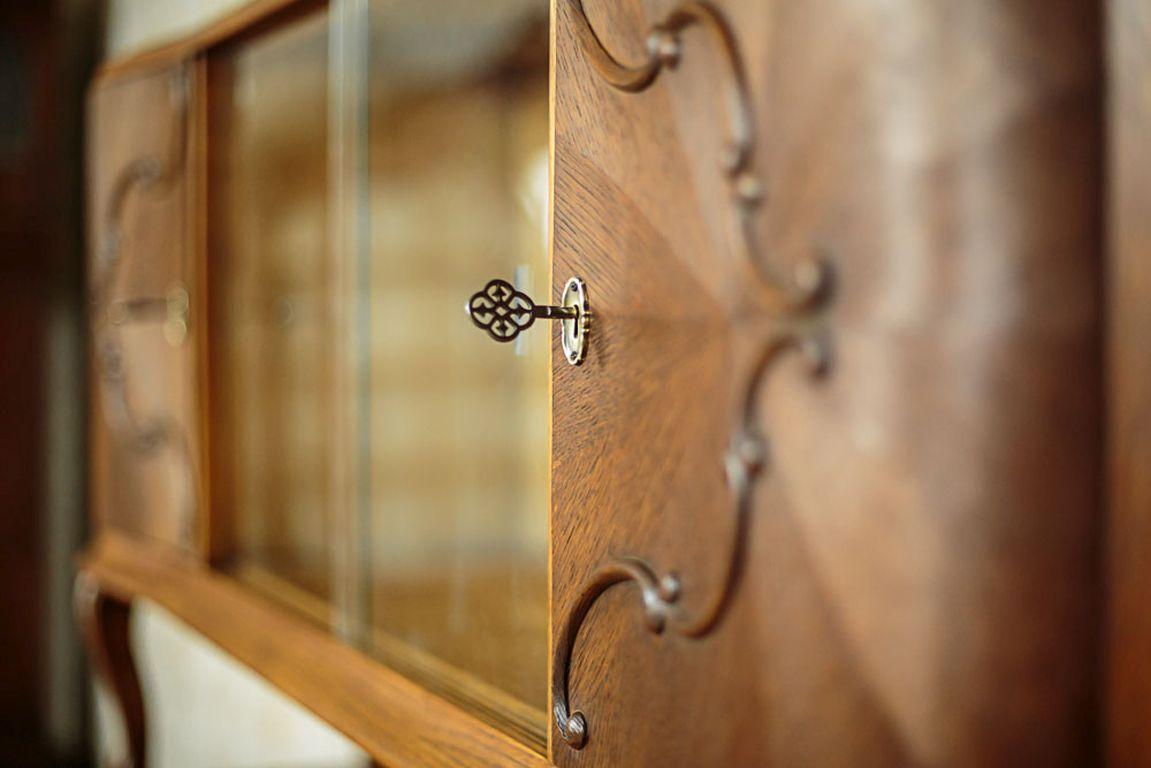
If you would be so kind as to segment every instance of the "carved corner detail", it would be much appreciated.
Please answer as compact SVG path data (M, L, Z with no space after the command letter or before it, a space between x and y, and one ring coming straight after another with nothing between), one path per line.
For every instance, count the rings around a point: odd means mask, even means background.
M633 94L651 87L663 72L677 68L684 58L682 32L698 26L721 51L727 68L721 85L726 108L726 139L721 166L731 192L736 268L748 273L749 279L737 282L753 299L764 298L772 308L773 327L742 383L738 411L723 465L731 498L731 532L726 541L726 570L721 586L701 610L690 614L681 604L680 579L674 571L661 575L649 562L634 556L613 557L599 567L582 586L557 635L552 664L553 717L560 736L574 750L587 745L588 718L570 702L570 668L577 638L591 607L613 586L633 582L638 586L646 627L657 635L669 630L687 638L700 638L712 632L725 615L741 572L755 486L767 463L768 445L759 425L757 398L768 374L785 352L800 353L813 377L825 374L831 365L830 342L823 318L830 301L832 274L829 263L821 258L805 259L790 273L767 260L755 234L755 216L763 201L763 186L755 167L755 121L742 58L734 32L722 13L709 2L684 2L647 34L647 59L638 65L624 64L607 50L588 20L581 0L567 0L583 56L610 87Z

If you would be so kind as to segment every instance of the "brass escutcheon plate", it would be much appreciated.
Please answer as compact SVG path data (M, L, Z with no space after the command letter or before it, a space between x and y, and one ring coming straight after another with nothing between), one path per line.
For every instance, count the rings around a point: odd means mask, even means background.
M583 362L586 356L590 319L590 313L586 285L583 280L577 277L571 277L565 286L561 300L561 307L577 309L577 317L561 319L561 343L566 359L571 365L578 366Z

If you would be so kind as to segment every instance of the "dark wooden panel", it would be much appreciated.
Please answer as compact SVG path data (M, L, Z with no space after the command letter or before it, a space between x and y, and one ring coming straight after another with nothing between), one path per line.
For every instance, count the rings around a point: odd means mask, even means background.
M193 383L193 333L180 342L166 327L169 300L180 287L194 293L188 206L187 102L195 85L180 66L103 84L91 94L89 121L89 277L92 305L91 325L93 346L92 499L94 517L102 524L181 546L190 546L199 491L195 468L197 451Z
M577 1L559 0L555 84L555 291L574 273L588 281L596 333L586 365L573 369L555 351L553 407L553 636L562 643L568 617L579 614L581 587L602 563L629 552L681 577L681 593L662 636L647 631L635 584L608 589L591 607L575 644L570 673L570 705L587 719L587 744L579 752L553 738L557 765L1083 765L1093 758L1101 432L1101 222L1100 21L1097 3L1075 0L719 2L746 66L766 203L753 217L767 259L785 269L824 251L834 264L836 292L827 307L782 313L750 291L731 224L733 192L720 168L729 80L721 37L697 26L683 32L680 66L635 95L610 88L580 48ZM676 615L700 616L722 588L735 506L725 485L723 455L741 408L738 398L770 331L791 324L806 332L825 324L835 349L828 375L813 381L796 359L779 358L762 382L759 404L770 451L753 496L735 593L718 626L696 639L677 633ZM623 61L643 61L645 30L676 7L672 1L584 2L603 46Z
M46 221L52 204L60 202L53 188L62 173L54 155L60 151L59 140L46 129L59 116L58 104L41 96L54 81L51 75L51 27L38 8L0 7L0 82L4 82L5 98L0 119L0 276L0 382L3 389L0 428L0 616L4 617L0 641L0 753L17 765L46 765L45 708L31 704L46 692L46 608L44 507L47 364L53 273L59 269L59 245Z
M1106 697L1108 760L1114 766L1151 766L1151 585L1151 381L1151 357L1146 350L1151 333L1151 155L1147 141L1151 131L1151 104L1148 100L1148 84L1151 80L1151 10L1144 1L1114 0L1109 5L1109 214L1110 260L1108 279L1109 315L1109 547L1110 610Z

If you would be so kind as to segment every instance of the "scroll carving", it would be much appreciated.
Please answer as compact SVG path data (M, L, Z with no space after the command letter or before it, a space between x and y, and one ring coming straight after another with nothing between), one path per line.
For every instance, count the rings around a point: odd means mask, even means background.
M757 399L765 379L785 352L800 352L811 375L822 375L830 365L829 342L823 326L823 312L830 299L831 268L819 258L803 261L790 273L769 262L755 234L755 216L763 199L762 184L755 168L755 123L743 62L733 30L719 10L708 2L685 2L676 8L647 35L647 60L635 65L624 64L606 48L586 17L582 0L567 0L583 55L608 86L631 94L650 88L664 72L679 67L684 56L683 32L698 26L722 53L726 68L721 83L726 111L726 139L721 166L731 191L735 225L732 239L737 268L748 272L750 279L736 282L751 294L742 299L765 299L772 308L773 327L751 367L745 372L730 442L722 461L730 496L730 533L726 538L725 571L718 590L696 612L688 612L681 603L681 583L675 571L661 574L650 563L634 555L613 557L599 567L582 586L557 635L552 666L553 715L560 737L575 750L584 747L588 738L588 718L570 702L570 666L579 632L592 606L611 587L633 581L638 587L646 627L657 635L669 630L691 639L706 636L723 620L741 572L755 486L767 462L767 442L760 429Z
M182 519L186 528L192 524L197 506L197 490L188 434L177 419L166 413L142 414L131 401L131 374L125 362L122 331L128 326L187 315L188 296L182 287L175 287L165 296L142 296L114 300L116 284L123 270L123 220L128 201L135 195L146 194L159 198L171 193L183 173L186 161L189 88L187 72L182 66L172 73L169 88L172 110L172 128L165 158L150 154L133 159L118 175L112 187L102 218L103 228L95 262L91 303L97 384L103 414L114 434L139 456L153 456L166 449L174 453L178 461L181 490ZM163 328L171 343L180 344L187 329L186 320L176 320L176 327L167 322Z

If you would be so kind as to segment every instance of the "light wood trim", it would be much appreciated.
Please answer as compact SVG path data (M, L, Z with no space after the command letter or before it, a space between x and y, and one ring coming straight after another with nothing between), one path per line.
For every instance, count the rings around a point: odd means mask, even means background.
M547 266L548 270L546 286L555 286L555 213L556 133L556 73L558 64L557 55L557 0L549 0L548 110ZM547 555L547 644L549 659L554 645L554 594L553 497L555 444L554 439L554 407L549 407L547 431L548 468L547 487L547 508L548 512L547 531L548 550ZM555 729L551 726L550 715L554 703L551 694L553 682L551 663L547 667L547 708L549 720L546 730L546 753L551 761L555 761ZM548 403L555 403L555 367L562 354L553 341L550 352L550 362L548 368Z
M146 599L158 604L360 745L376 760L386 766L459 766L463 768L497 765L543 768L549 761L504 734L352 648L189 557L175 557L170 549L145 544L111 532L100 535L81 560L81 570L107 593L123 600Z
M298 14L306 14L326 5L326 0L256 0L252 3L225 15L196 32L142 51L108 60L99 67L93 79L93 87L98 88L114 80L165 67L194 56L204 50L237 36L260 32L264 24L285 22Z
M429 690L460 706L487 722L497 725L512 738L530 748L546 751L546 735L550 730L550 719L545 712L523 702L499 688L468 672L457 668L433 654L377 628L372 628L370 638L372 654L392 669L410 674Z
M211 522L212 478L211 474L209 400L211 390L209 386L209 284L207 268L208 228L207 212L208 208L208 61L201 57L190 64L189 139L187 164L189 183L188 207L191 237L190 244L192 262L187 272L192 298L192 339L194 351L194 386L198 435L196 458L200 488L200 497L205 503L195 522L195 549L201 558L213 562L219 548L219 534Z
M310 592L289 579L259 564L240 560L231 568L221 573L248 587L269 600L278 602L311 622L313 626L323 630L332 626L334 612L331 604L326 600Z

